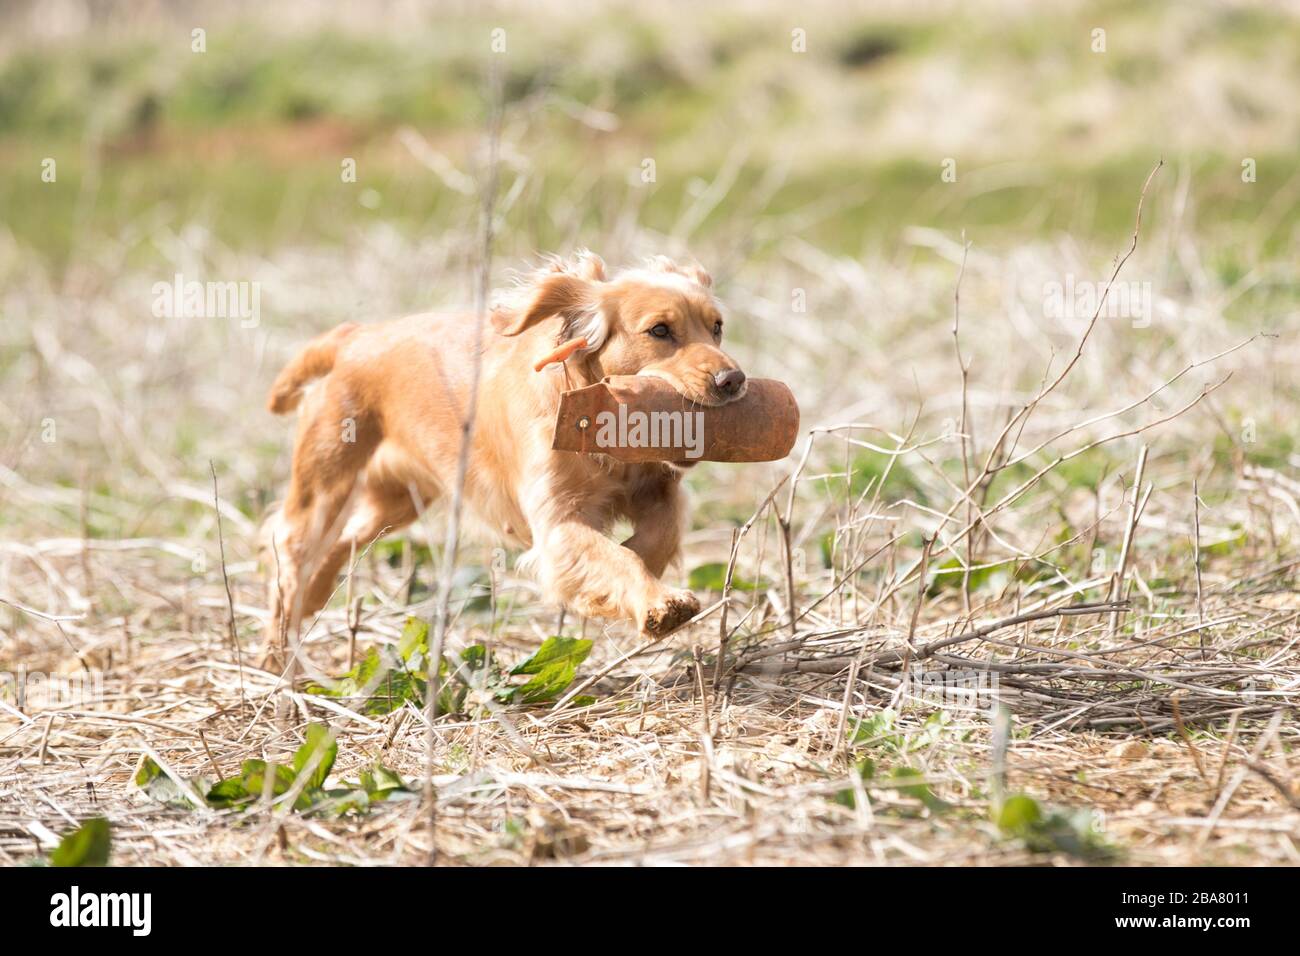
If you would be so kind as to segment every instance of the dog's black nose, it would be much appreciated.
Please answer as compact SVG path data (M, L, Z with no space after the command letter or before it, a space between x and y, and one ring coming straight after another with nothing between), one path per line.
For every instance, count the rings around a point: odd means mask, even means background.
M744 372L734 368L717 372L714 376L715 383L719 390L728 395L735 395L744 383L746 379Z

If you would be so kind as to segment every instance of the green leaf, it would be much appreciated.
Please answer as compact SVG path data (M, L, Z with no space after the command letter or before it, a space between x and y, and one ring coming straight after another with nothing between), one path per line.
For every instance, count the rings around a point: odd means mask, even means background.
M309 726L306 732L306 742L294 753L293 764L295 775L301 775L313 761L317 761L306 784L306 789L318 789L323 787L337 756L338 746L327 724L317 723Z
M468 696L469 687L451 680L445 680L438 695L438 711L439 715L460 714L464 710L465 702Z
M688 579L688 587L692 590L722 592L725 588L727 564L720 562L713 562L698 566L690 571ZM732 589L740 591L753 591L759 586L754 582L733 574Z
M339 698L356 696L360 689L367 685L381 667L381 661L378 651L372 647L354 667L327 686L313 683L308 685L308 692L315 695Z
M251 801L252 797L241 778L229 778L214 785L206 794L206 799L210 806L220 809L227 808Z
M892 733L896 714L891 708L883 708L871 717L855 721L849 731L850 743L855 746L874 746L897 750L901 743L901 738Z
M368 810L373 800L364 790L357 788L345 788L318 792L316 801L311 808L313 812L338 817L354 812L362 813Z
M428 641L429 627L428 622L410 615L406 620L398 644L398 652L402 660L410 664L414 655L419 654L422 662L428 655Z
M483 669L488 664L487 649L483 643L476 643L465 648L460 654L460 669L472 673Z
M1036 800L1026 795L1016 794L1007 798L998 812L996 822L998 826L1003 832L1013 836L1021 836L1030 832L1035 825L1041 822L1042 812Z
M412 672L401 657L389 651L387 662L377 648L372 647L355 667L335 681L332 686L313 684L308 687L308 693L337 698L355 698L369 686L370 694L359 708L364 714L381 716L399 709L408 701L422 702L426 684L418 675L423 672ZM421 623L411 617L407 622L409 628L412 621Z
M901 785L897 788L901 793L919 800L929 809L933 812L938 813L948 809L950 805L935 795L928 784L923 782ZM905 780L924 776L920 770L908 767L898 767L893 770L890 776L895 780Z
M506 683L505 676L496 660L482 642L465 647L458 655L445 654L442 669L443 683L439 698L439 713L459 713L463 711L470 687L479 688L507 703L513 698L515 688Z
M511 675L532 674L539 674L549 667L559 664L571 664L575 667L585 659L594 643L590 640L556 636L548 638L535 653L511 670Z
M135 785L139 788L146 789L149 784L161 777L165 779L165 774L157 763L150 757L146 757L142 762L140 768L134 778Z
M177 784L152 758L146 756L133 780L135 786L151 798L167 806L180 809L194 809L197 805L194 792ZM197 777L194 781L198 793L202 793L206 786L206 781Z
M419 705L423 700L427 685L424 681L409 671L395 666L380 680L362 708L366 714L381 716L400 709L409 701Z
M856 764L856 770L863 782L868 782L874 779L876 772L876 763L871 757L865 757ZM856 808L856 798L855 791L849 787L835 793L832 798L833 802L851 809Z
M915 752L933 745L938 741L951 721L944 710L936 710L925 720L920 731L907 739L907 751Z
M381 672L383 664L378 648L370 647L361 661L341 678L337 696L354 696L364 688L372 683Z
M543 702L557 697L572 683L578 667L587 657L593 644L591 640L561 637L552 637L547 639L535 653L511 671L512 675L534 675L533 679L514 691L513 700L527 704Z
M1046 814L1035 799L1023 794L1017 794L1007 798L996 812L996 824L1006 836L1021 840L1030 851L1037 853L1061 852L1087 859L1102 859L1115 855L1116 850L1107 844L1097 831L1095 818L1091 811L1085 810L1072 811L1056 810Z
M243 761L241 775L243 785L250 796L257 797L262 796L268 774L272 774L271 795L278 797L288 792L297 777L292 767L278 764L270 766L264 761L257 758Z
M51 855L51 863L57 867L101 867L107 865L111 848L111 828L108 820L101 817L88 820L75 830L63 837L58 846Z
M409 788L399 774L377 762L370 771L362 772L360 777L362 790L373 800L383 799L395 792L409 792Z
M362 813L368 811L373 804L401 795L410 796L412 792L398 773L377 762L369 769L361 772L357 783L345 781L341 788L319 791L315 791L311 811L337 817L352 813Z

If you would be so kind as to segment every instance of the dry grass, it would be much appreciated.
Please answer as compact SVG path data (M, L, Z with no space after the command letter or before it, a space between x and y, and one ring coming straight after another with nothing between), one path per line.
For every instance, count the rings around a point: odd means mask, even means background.
M442 716L436 732L437 858L446 863L1005 863L1081 859L1062 841L1034 850L990 821L999 792L1028 792L1045 806L1093 811L1108 859L1132 863L1288 863L1297 861L1293 707L1299 688L1295 457L1261 465L1237 430L1251 416L1260 442L1296 405L1261 374L1262 346L1207 303L1233 298L1204 274L1165 284L1151 328L1104 318L1022 336L1014 318L1040 306L1016 273L1088 271L1040 249L997 256L924 234L939 255L909 263L835 261L795 243L775 268L741 267L721 289L751 320L737 348L750 368L790 379L818 430L803 463L707 468L693 479L700 509L685 564L734 560L734 589L691 626L660 645L642 647L625 628L567 620L563 632L596 640L578 679L597 701ZM82 817L103 814L115 824L115 863L408 863L426 860L432 838L419 799L398 800L338 821L263 805L243 813L163 807L130 784L146 755L179 776L230 776L244 758L286 759L310 721L328 721L339 740L338 778L381 760L415 784L423 774L425 719L414 702L382 717L292 688L247 664L264 609L254 554L255 519L284 467L283 428L255 411L272 369L302 335L350 312L338 301L366 301L380 315L427 296L430 274L470 275L452 238L413 250L377 233L345 255L287 253L275 263L239 260L195 234L158 239L191 273L264 277L270 317L258 330L218 319L141 319L154 277L91 261L54 289L36 267L7 276L9 414L0 590L8 604L2 658L10 670L102 674L102 691L89 702L18 708L7 698L0 719L0 858L30 860ZM403 551L363 554L347 589L364 599L357 644L394 643L407 616L433 612L435 519ZM530 653L558 620L530 584L507 575L493 579L494 612L465 609L448 632L453 650L482 639L511 664ZM926 698L904 675L971 670L993 675L1012 724L1000 737L989 711ZM303 653L321 674L347 669L349 621L341 601L311 628ZM486 547L468 546L453 608L491 562ZM877 739L851 742L853 727L890 708L898 717ZM793 328L786 312L791 287L807 289L814 314ZM221 481L225 566L207 477L211 458ZM961 274L957 343L970 375L965 389L947 328ZM1157 229L1153 255L1140 253L1126 268L1151 275L1167 246ZM1081 478L1057 459L1083 447L1096 479ZM641 233L613 259L673 241ZM956 558L969 567L937 582L930 573ZM1061 612L1122 593L1128 603ZM846 470L877 469L870 481L844 482ZM228 637L231 608L243 653Z
M655 146L667 185L678 150L717 170L713 182L690 182L666 233L647 226L648 192L622 182L653 138L637 125L605 160L619 175L595 185L536 146L588 147L591 117L538 84L504 116L496 278L555 235L623 264L651 254L692 255L709 267L730 310L729 345L749 373L785 379L799 398L809 439L785 463L697 467L688 479L696 507L680 578L709 563L727 569L698 621L650 646L624 626L567 618L477 537L462 542L452 577L442 577L446 515L432 513L398 541L367 550L302 643L303 664L317 679L346 672L355 654L397 643L405 622L450 606L449 651L481 642L512 666L554 633L594 640L575 683L558 703L504 706L479 695L432 725L434 814L421 796L429 724L418 700L375 714L363 699L323 697L251 667L266 610L255 530L288 471L288 428L262 411L271 376L308 336L340 322L473 302L480 256L466 129L435 145L411 129L371 130L377 150L433 184L439 228L417 241L393 225L407 178L385 185L385 208L342 226L340 248L284 244L262 257L222 241L213 212L175 228L168 208L143 199L111 241L78 217L64 268L0 232L0 674L93 680L84 696L61 700L0 683L0 863L36 863L81 819L110 819L117 865L512 863L1285 864L1300 862L1295 706L1300 693L1300 456L1295 449L1298 271L1266 252L1292 225L1297 182L1260 165L1275 205L1255 223L1234 223L1224 210L1245 209L1237 140L1276 151L1297 125L1288 100L1238 88L1251 54L1232 46L1185 56L1183 42L1210 28L1178 7L1155 62L1169 79L1140 97L1079 50L1086 31L1035 27L1033 6L1017 37L1050 45L976 82L958 54L993 63L979 48L939 46L850 84L833 59L787 62L785 15L778 12L781 83L738 86L738 100L788 126L752 156L732 125L702 126L719 157L700 157L686 99L682 134ZM247 758L284 762L322 720L340 747L331 780L352 779L378 761L403 775L412 792L344 818L295 811L286 799L235 811L165 805L131 782L147 759L177 779L232 777ZM907 213L952 226L865 231L855 218L864 192L782 190L864 139L879 142L929 168L961 145L961 187L936 182ZM1171 163L1145 194L1139 242L1088 209L1116 204L1030 157L1087 148L1081 164L1144 150L1150 141L1226 153ZM261 284L262 321L152 315L153 286L174 276ZM988 243L965 244L962 216L982 198L1029 183L1035 208ZM1151 302L1143 320L1102 310L1058 318L1044 302L1052 283L1105 286ZM708 86L707 31L666 46L691 92ZM293 169L299 200L335 187L335 157L313 172L316 148ZM998 825L1011 794L1031 795L1046 815L1037 828ZM118 207L93 173L76 181L78 211ZM1111 31L1137 77L1153 52L1129 40L1146 21ZM845 257L810 239L828 221L845 244L879 251ZM814 106L766 111L770 91L785 84ZM929 8L911 25L908 4L889 7L924 51ZM1037 229L1034 224L1092 221L1104 239ZM280 24L290 33L321 11L296 2ZM1208 86L1194 123L1181 110L1194 83ZM627 51L590 43L595 73ZM639 116L653 131L668 105L652 101ZM276 216L289 222L306 214L287 201ZM1064 49L1079 70L1051 72ZM975 16L999 47L1002 26ZM764 174L742 187L747 162Z
M490 719L448 718L439 723L438 848L443 862L487 864L562 861L624 863L1017 863L1037 858L988 823L989 721L983 713L955 710L936 741L898 759L915 767L950 808L936 815L888 779L863 786L871 801L859 812L831 799L852 786L844 761L844 674L789 674L783 666L748 671L723 694L700 693L689 657L670 647L632 657L599 687L599 702L587 708L514 712L512 732ZM105 814L116 826L115 863L155 865L289 863L393 864L422 862L430 840L418 801L393 803L347 821L315 819L286 811L215 812L171 809L133 791L129 781L146 751L181 776L233 774L243 758L283 758L299 741L306 720L328 720L341 745L337 771L351 777L376 758L414 780L424 767L421 716L413 706L374 720L277 685L273 676L234 666L222 639L219 608L195 615L195 634L161 633L151 639L107 637L81 645L89 661L116 656L106 675L103 700L92 710L49 710L6 722L0 852L11 862L23 860L84 816ZM1051 803L1102 811L1105 837L1131 863L1292 863L1296 801L1246 769L1253 756L1286 781L1287 758L1262 741L1257 714L1278 708L1287 695L1243 705L1240 695L1226 695L1221 706L1245 714L1226 736L1198 734L1194 744L1139 729L1170 697L1169 688L1155 681L1138 686L1117 673L1122 661L1175 681L1230 671L1233 664L1198 665L1200 648L1174 625L1146 635L1144 646L1079 666L1058 684L1038 678L1005 681L1018 732L1010 748L1007 785ZM1271 621L1294 621L1298 613L1253 596L1210 601L1207 611L1231 637L1210 647L1215 661L1242 661L1262 679L1294 684L1297 668L1262 664L1246 650ZM1076 628L1051 626L1010 631L1020 661L1054 659L1051 650L1105 636L1105 625ZM895 693L896 674L863 669L848 700L852 713L871 714ZM905 739L916 735L929 708L912 704L897 723ZM536 639L524 629L499 641L497 652L522 655ZM1090 725L1089 713L1127 715L1128 734ZM319 661L346 639L322 634L312 652ZM1261 648L1285 661L1286 628ZM898 630L873 629L871 643L898 643ZM593 665L616 653L614 642L599 642ZM369 622L376 631L399 622L399 612ZM132 645L132 659L124 664L122 643Z

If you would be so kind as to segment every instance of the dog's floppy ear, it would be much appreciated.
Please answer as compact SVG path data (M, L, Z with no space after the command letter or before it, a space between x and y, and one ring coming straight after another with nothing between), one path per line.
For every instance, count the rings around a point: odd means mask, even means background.
M492 314L493 326L500 335L515 336L536 322L557 314L565 316L569 323L580 317L579 313L591 313L597 308L595 291L592 284L605 280L605 266L600 257L587 250L582 250L571 263L558 259L552 260L550 267L535 274L533 280L514 300L497 307Z
M517 335L536 322L557 314L567 315L589 303L591 296L590 285L584 280L569 273L552 273L533 284L531 293L523 298L520 303L503 305L494 310L492 318L494 328L500 335L511 336Z

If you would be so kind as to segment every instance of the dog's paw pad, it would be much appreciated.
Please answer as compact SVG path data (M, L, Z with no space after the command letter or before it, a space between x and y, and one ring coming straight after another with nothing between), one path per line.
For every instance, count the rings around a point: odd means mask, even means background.
M684 624L700 611L699 599L689 591L674 592L662 602L650 608L646 615L643 627L644 632L652 636L661 636L669 633Z

